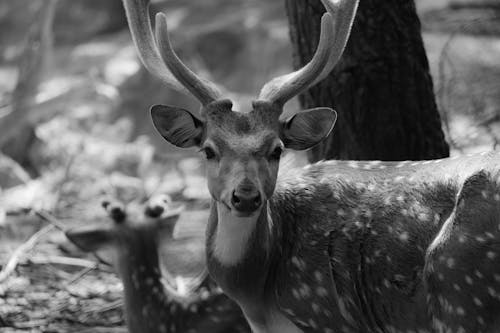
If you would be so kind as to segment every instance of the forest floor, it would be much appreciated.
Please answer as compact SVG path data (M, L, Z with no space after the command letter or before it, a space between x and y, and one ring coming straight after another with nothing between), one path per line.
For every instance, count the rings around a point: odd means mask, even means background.
M184 153L159 143L158 137L139 136L152 130L148 124L139 132L131 130L131 121L116 116L116 110L127 97L143 94L136 86L126 84L127 80L138 74L139 67L127 31L98 37L76 46L58 46L55 51L54 70L47 84L58 89L77 77L98 83L96 91L80 93L64 105L71 105L71 112L53 117L37 129L37 134L42 140L38 156L45 164L41 177L4 189L0 194L0 272L9 271L10 264L15 264L7 276L0 275L0 332L126 332L122 307L122 286L112 269L80 251L65 238L63 231L72 227L102 220L105 214L100 207L100 200L104 195L116 197L127 202L134 201L143 202L154 194L165 193L194 207L205 207L208 199L201 161L192 152ZM453 154L460 154L495 149L500 141L500 36L493 34L470 35L468 30L481 31L481 20L472 20L466 25L458 24L464 13L447 13L435 8L436 1L422 1L420 6L424 23L424 38L434 79L437 99ZM183 37L188 40L201 31L217 31L216 38L226 38L241 54L223 64L212 64L210 57L200 62L244 97L256 91L259 85L274 74L288 69L282 59L290 59L285 15L276 4L260 7L264 2L251 1L249 6L239 10L232 8L232 20L224 13L200 14L199 8L175 8L179 21L189 17L190 27ZM0 65L0 92L13 90L17 72L11 67ZM245 34L246 45L237 44L233 35L219 32L221 26L227 31L234 29ZM254 60L248 50L256 50L266 53L261 56L278 62L264 65ZM495 32L500 23L498 19L487 26ZM291 158L304 162L303 154ZM239 70L224 70L225 65ZM149 101L133 104L141 106ZM211 25L208 19L220 26ZM270 35L275 39L266 42ZM194 50L186 46L186 52Z

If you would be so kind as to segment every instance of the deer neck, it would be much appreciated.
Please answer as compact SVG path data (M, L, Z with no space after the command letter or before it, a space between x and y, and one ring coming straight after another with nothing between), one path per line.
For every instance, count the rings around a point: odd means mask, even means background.
M134 251L127 251L119 255L118 262L118 272L122 280L124 287L124 298L126 318L130 332L137 333L146 331L151 332L168 332L171 320L169 315L171 311L170 307L176 307L177 305L171 302L170 298L165 292L161 277L157 252L155 244L143 244L145 248L142 254L140 250Z
M272 223L267 205L253 218L240 218L232 216L222 205L213 200L207 231L207 263L212 276L225 292L235 299L261 297L263 293L269 272L270 263L273 251L272 241L273 237Z

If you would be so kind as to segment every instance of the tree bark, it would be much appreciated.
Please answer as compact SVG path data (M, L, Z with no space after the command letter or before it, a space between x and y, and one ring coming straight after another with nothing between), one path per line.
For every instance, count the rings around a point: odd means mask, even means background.
M39 175L35 163L31 158L30 153L37 139L34 127L28 120L30 113L34 111L34 102L40 84L51 61L53 48L53 37L52 28L57 0L37 1L38 8L34 19L31 24L22 54L19 60L19 78L11 99L10 112L0 118L0 148L2 152L16 161L33 176Z
M438 158L449 156L449 148L442 131L440 116L436 105L427 57L423 45L420 23L413 0L361 0L357 15L349 42L342 58L328 78L300 96L302 107L330 106L337 110L339 116L334 130L328 139L308 153L310 161L325 159L349 159L414 160ZM320 0L285 0L290 26L290 32L294 53L294 67L301 67L313 56L319 38L320 18L324 10Z

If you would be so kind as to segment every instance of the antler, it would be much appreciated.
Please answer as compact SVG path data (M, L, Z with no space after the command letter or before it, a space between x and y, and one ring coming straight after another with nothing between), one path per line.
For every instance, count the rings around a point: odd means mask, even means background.
M207 80L200 78L182 63L172 48L169 40L165 15L159 13L156 17L156 34L160 45L156 44L151 27L149 15L149 0L123 0L129 26L133 40L142 62L148 71L159 78L172 88L185 93L186 89L200 101L204 105L208 104L216 100L221 99L222 94L218 88L212 83ZM170 76L173 75L177 81Z
M294 72L275 78L263 86L259 96L259 100L265 100L282 105L295 96L324 79L328 75L339 60L347 43L358 5L359 0L321 0L328 11L322 16L320 38L316 52L310 62L300 69Z

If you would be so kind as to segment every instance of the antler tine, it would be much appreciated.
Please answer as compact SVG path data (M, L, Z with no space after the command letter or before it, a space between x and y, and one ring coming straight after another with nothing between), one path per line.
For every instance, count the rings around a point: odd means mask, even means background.
M124 0L123 2L132 38L140 59L147 70L152 74L161 80L167 85L172 88L183 93L188 93L188 91L174 79L168 69L164 64L158 52L153 35L149 13L149 0Z
M328 12L333 13L338 7L338 14L334 16L335 24L335 41L333 47L333 52L328 63L325 67L322 72L310 86L313 86L321 81L328 76L340 59L345 49L350 35L356 12L359 4L359 0L340 0L341 3L349 2L349 5L342 4L337 6L334 1L326 0L321 0Z
M158 13L156 16L156 37L161 57L176 79L196 97L204 105L222 98L222 94L218 88L211 82L198 76L187 67L179 58L173 49L169 37L166 16L162 13Z
M321 0L328 11L322 17L320 38L317 49L311 61L302 68L292 73L278 77L265 84L260 93L259 100L265 100L282 105L295 96L305 90L322 80L329 74L340 58L347 43L358 4L359 0Z
M129 26L134 44L136 48L142 63L150 73L157 77L170 87L185 94L189 92L193 95L204 105L221 98L221 94L214 85L207 81L199 78L193 73L177 58L176 61L165 62L160 53L153 34L149 13L150 0L123 0Z

